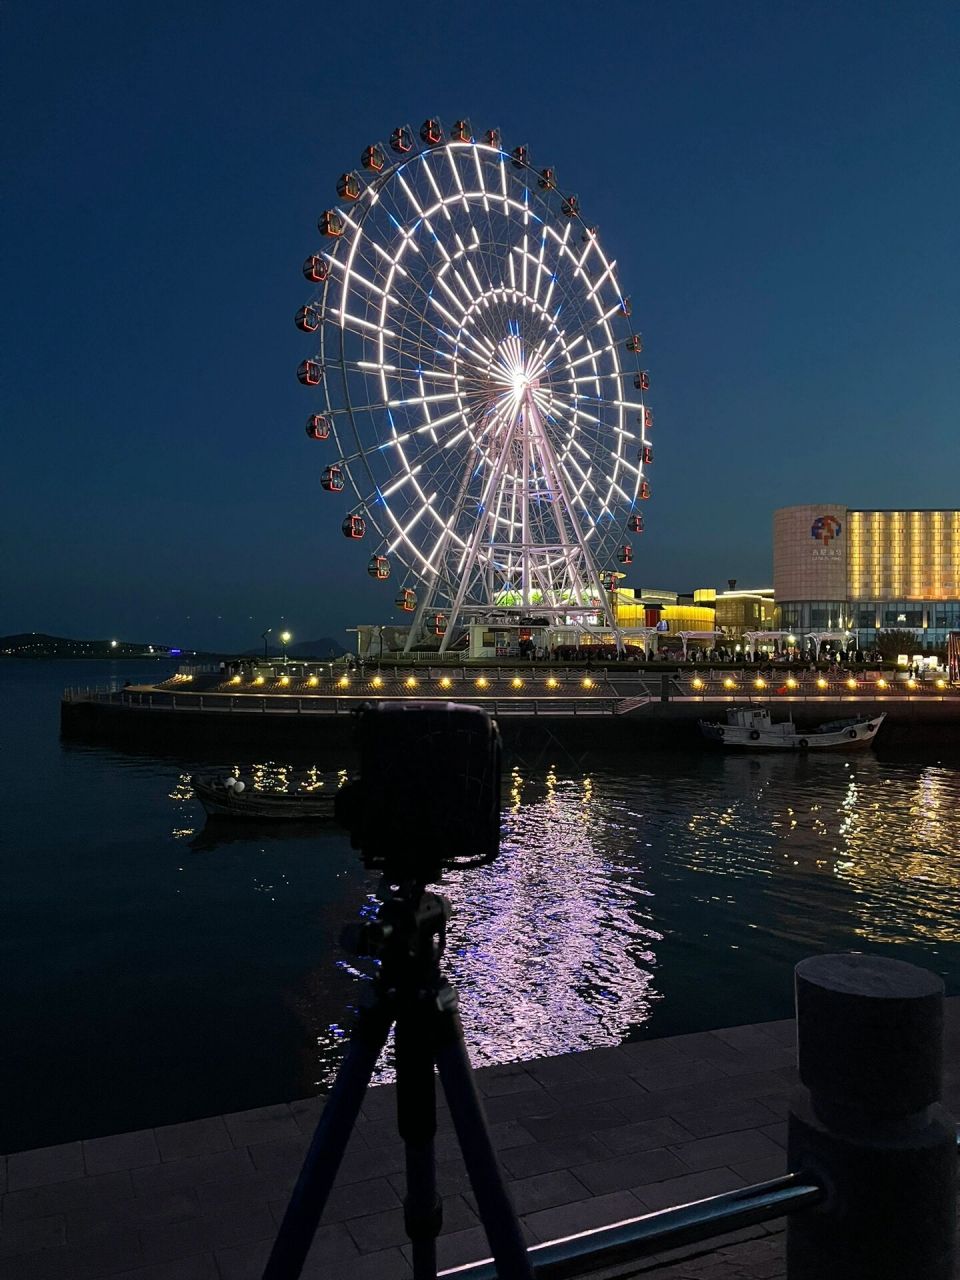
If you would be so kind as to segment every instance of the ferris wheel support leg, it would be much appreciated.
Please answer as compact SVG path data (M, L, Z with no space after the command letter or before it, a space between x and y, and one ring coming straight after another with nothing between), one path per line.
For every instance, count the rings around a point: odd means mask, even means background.
M532 596L531 585L531 562L530 551L531 537L529 511L530 457L532 436L527 419L527 407L523 413L522 461L521 482L521 604L526 607L530 605ZM532 398L528 396L528 405Z
M481 541L487 524L487 520L478 520L467 548L456 596L452 605L446 631L440 646L440 653L445 653L448 645L453 636L454 628L465 599L476 561ZM515 419L511 424L502 445L500 454L483 491L482 506L484 511L489 510L490 500L501 480L511 453L511 448L517 423Z
M440 580L439 569L433 568L427 589L410 631L403 652L408 653L412 647L413 642L421 632L423 619L435 599ZM471 477L477 461L472 451L468 453L455 503L455 509L459 509L467 494ZM447 550L451 539L451 529L449 523L431 556L434 565L445 565ZM450 628L449 623L442 640L439 652L444 653L449 642ZM446 586L449 592L449 581Z
M423 619L430 607L435 596L437 583L437 577L435 572L431 579L430 584L425 592L409 629L403 651L407 655L422 635Z
M601 603L608 597L601 583L598 570L577 518L575 508L568 495L557 459L532 396L528 395L526 401L528 421L532 424L537 438L538 449L544 469L561 498L557 513L558 525L565 543L568 543L568 572L572 571L573 553L578 549L582 559L582 573L577 577L585 577ZM612 628L618 653L623 651L624 645L622 633L614 622ZM563 513L565 508L573 531L574 543L569 543ZM583 604L581 584L574 577L573 585L579 601Z
M528 396L528 426L531 424L537 440L540 462L551 489L561 495L562 501L556 505L555 516L563 547L563 553L569 584L576 596L578 603L582 603L579 581L581 575L577 571L575 561L575 548L570 539L563 513L564 506L570 506L568 497L556 465L556 460L548 446L540 418L532 398ZM559 604L561 599L554 591L552 603Z

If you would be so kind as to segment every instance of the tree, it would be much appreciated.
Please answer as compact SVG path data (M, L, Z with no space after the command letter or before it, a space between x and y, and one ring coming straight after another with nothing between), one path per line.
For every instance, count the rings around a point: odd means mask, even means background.
M922 651L925 647L925 639L922 633L914 630L900 629L879 630L876 639L876 647L882 654L885 660L896 661L898 656L904 654L909 657Z

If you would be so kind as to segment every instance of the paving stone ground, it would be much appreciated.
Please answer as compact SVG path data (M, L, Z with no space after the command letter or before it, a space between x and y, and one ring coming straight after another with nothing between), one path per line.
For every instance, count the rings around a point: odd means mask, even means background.
M777 1022L648 1041L481 1070L476 1075L489 1122L528 1242L539 1242L775 1177L785 1170L785 1121L788 1098L795 1083L793 1022ZM320 1110L321 1099L306 1100L0 1157L0 1280L258 1280ZM402 1221L403 1149L395 1128L395 1090L385 1085L369 1091L305 1270L307 1280L349 1269L350 1280L404 1280L412 1274ZM657 1280L770 1280L784 1276L782 1220L623 1268L616 1275L654 1275ZM439 1242L440 1266L453 1266L489 1255L447 1109L440 1105L437 1149L439 1184L444 1196L444 1230ZM948 1001L947 1103L960 1113L960 997Z

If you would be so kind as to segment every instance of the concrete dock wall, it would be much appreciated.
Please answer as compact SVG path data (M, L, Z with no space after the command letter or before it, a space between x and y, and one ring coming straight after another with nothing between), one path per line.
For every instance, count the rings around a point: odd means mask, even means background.
M63 736L96 741L109 741L141 749L162 748L278 745L349 752L353 743L353 719L346 711L297 710L292 699L289 709L261 708L260 699L249 698L249 710L238 697L231 709L191 705L189 698L180 698L176 707L77 699L62 702L61 725ZM731 699L674 698L666 702L652 701L621 714L523 714L498 716L506 747L526 748L553 740L583 751L602 747L635 751L674 749L716 750L699 735L698 720L723 720ZM960 753L960 696L942 698L812 699L778 698L773 705L775 719L790 713L801 730L835 718L887 716L877 740L878 752L918 749ZM462 699L483 706L486 699L472 697Z

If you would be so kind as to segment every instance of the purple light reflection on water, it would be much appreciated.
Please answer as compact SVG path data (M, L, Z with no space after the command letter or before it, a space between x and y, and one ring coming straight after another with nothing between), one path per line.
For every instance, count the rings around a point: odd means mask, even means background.
M341 965L340 934L376 886L343 832L331 824L208 824L188 782L192 772L253 772L267 788L285 788L293 775L331 782L340 760L306 751L271 760L234 753L156 756L59 741L56 720L63 686L155 678L157 664L0 661L5 803L0 902L5 903L2 982L5 1036L0 1071L5 1096L17 1099L0 1126L9 1151L134 1130L303 1096L333 1081L362 982ZM647 742L634 751L594 751L579 762L565 752L555 771L531 761L506 782L504 854L491 868L449 875L441 886L456 906L446 969L461 991L471 1053L479 1063L791 1016L794 964L811 953L855 949L912 961L943 975L950 994L960 991L960 754L887 759L881 749L852 758L728 757L720 753L658 751Z
M559 778L555 771L513 772L505 798L502 855L490 867L448 873L441 887L455 906L443 969L459 990L468 1048L477 1065L518 1061L654 1036L791 1015L793 965L804 956L830 950L865 950L911 960L943 974L952 992L960 978L960 878L953 853L960 839L960 771L943 765L885 762L871 755L854 760L701 756L694 760L644 758L636 767ZM322 1081L332 1079L343 1029L318 1033ZM389 1052L376 1078L393 1078Z
M552 770L536 784L525 781L515 769L510 781L500 856L487 867L448 873L441 887L454 906L442 971L457 988L468 1051L475 1065L527 1060L581 1049L619 1044L646 1022L656 999L654 946L662 938L650 921L650 897L642 865L629 865L617 855L622 844L633 845L636 835L618 826L610 806L596 803L590 778L559 779ZM392 1045L381 1061L376 1077L381 1083L393 1078ZM318 1037L322 1053L344 1036L339 1025ZM346 961L340 967L355 977L363 976L358 968Z

